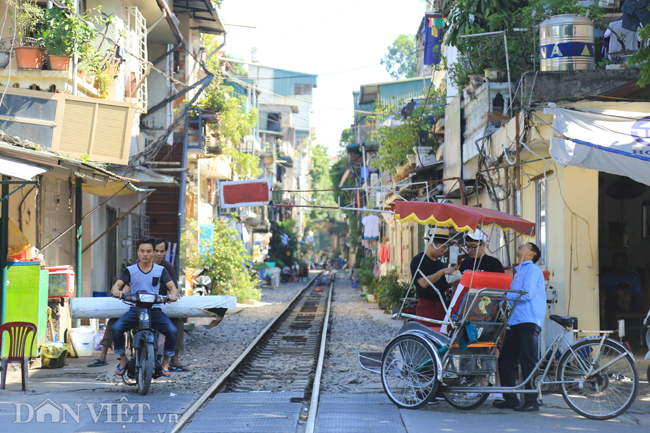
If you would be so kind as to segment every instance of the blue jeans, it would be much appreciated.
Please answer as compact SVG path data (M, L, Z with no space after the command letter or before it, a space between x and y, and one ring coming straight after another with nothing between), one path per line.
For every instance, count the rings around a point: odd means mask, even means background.
M173 356L175 353L175 345L178 331L167 316L162 312L160 308L152 308L150 317L151 327L157 330L165 336L164 356ZM126 313L113 325L112 330L115 354L121 355L125 353L125 338L124 334L137 326L139 321L138 311L138 307L131 307L127 313Z

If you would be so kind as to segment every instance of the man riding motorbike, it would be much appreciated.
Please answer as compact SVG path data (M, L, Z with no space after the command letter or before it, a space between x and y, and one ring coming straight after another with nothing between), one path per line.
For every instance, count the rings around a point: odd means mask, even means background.
M133 293L144 292L159 295L161 285L165 285L168 290L168 298L172 303L178 299L178 292L171 277L165 268L153 262L156 239L149 237L143 237L138 241L137 251L140 262L126 268L111 289L113 296L121 298L124 293ZM161 310L159 305L152 307L151 316L151 326L161 332L165 337L164 357L161 365L162 375L166 377L170 376L169 367L170 357L174 355L177 335L177 330L170 320ZM125 353L125 340L124 333L135 327L138 323L138 307L131 307L112 327L114 346L114 352L120 356L120 362L114 374L123 376L127 366L128 359Z

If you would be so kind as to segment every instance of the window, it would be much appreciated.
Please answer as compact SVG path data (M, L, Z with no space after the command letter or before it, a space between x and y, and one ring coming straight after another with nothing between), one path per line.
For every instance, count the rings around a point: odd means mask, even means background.
M125 97L132 98L136 104L136 111L140 113L146 113L148 104L148 95L146 74L148 69L147 34L146 21L144 17L137 7L133 6L125 7L127 16L126 33L126 37L125 44L127 49L132 55L127 55L127 77ZM136 89L138 83L141 82L140 86Z
M293 91L293 95L304 95L311 96L312 94L312 87L314 87L310 84L294 84Z
M548 197L546 187L546 180L543 179L536 181L536 243L541 251L541 256L538 265L542 268L547 268L547 259L548 255L547 253L548 245L547 238L548 234L547 219L548 212L547 211L547 207Z
M281 129L281 125L282 121L281 117L281 113L268 113L267 122L267 129L270 131L279 132Z

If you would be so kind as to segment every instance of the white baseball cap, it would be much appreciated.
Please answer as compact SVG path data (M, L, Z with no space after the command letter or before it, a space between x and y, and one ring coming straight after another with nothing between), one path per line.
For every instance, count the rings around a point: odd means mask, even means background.
M487 236L481 230L477 228L475 231L471 232L471 231L467 233L466 237L476 241L483 242L487 242Z

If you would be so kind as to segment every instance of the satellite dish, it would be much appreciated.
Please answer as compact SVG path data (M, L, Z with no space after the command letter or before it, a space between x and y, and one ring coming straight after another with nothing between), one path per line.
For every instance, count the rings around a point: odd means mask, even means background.
M614 199L623 200L631 199L636 198L644 194L646 186L631 179L624 176L621 180L613 184L607 188L607 195Z

